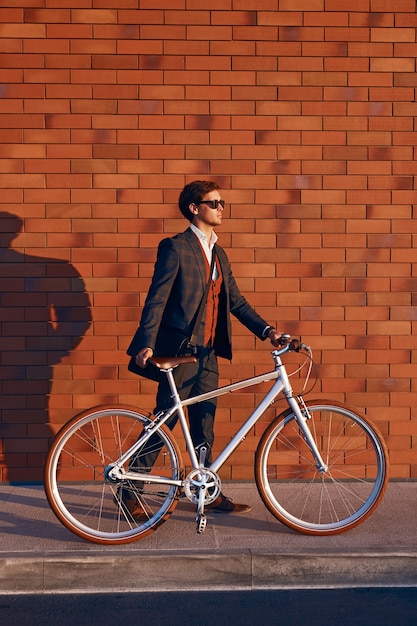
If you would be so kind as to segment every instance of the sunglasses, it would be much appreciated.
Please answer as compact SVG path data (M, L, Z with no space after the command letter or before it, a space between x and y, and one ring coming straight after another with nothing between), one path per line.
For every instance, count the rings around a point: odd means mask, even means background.
M218 209L219 206L221 206L223 210L225 206L225 201L221 199L222 200L218 200L216 199L214 200L208 200L199 202L197 205L204 204L206 204L209 208L214 209Z

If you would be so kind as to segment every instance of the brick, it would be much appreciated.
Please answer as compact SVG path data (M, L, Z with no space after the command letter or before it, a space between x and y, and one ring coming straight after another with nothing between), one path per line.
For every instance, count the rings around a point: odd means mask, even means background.
M416 43L394 43L393 50L394 48L394 56L405 57L413 56L416 49L417 45Z
M313 145L317 144L324 145L346 145L346 133L342 131L303 131L301 135L301 140L303 145Z
M366 103L370 99L367 87L360 88L358 87L353 88L351 87L336 87L328 86L324 88L324 100L336 101L340 100L344 101L349 100L365 101Z
M388 58L381 57L374 59L370 59L370 68L371 72L398 72L402 74L406 72L414 72L415 66L415 59L411 58Z
M320 87L311 87L295 86L291 87L283 86L279 86L278 89L278 98L281 102L281 100L309 101L318 101L322 100L322 91Z
M393 42L415 42L415 34L413 28L392 28L388 29L384 28L371 28L371 41L378 42L382 42L386 41Z
M329 117L324 120L324 130L328 131L331 130L348 130L365 131L369 125L369 120L365 117L356 117L350 116L352 117L345 117L341 119L340 117Z
M23 39L36 38L43 39L45 36L45 24L29 24L19 23L4 23L2 26L2 36L5 38L19 38L17 39L25 38Z
M346 103L338 102L303 102L302 106L302 110L303 114L308 115L317 115L324 116L324 119L329 119L329 117L336 116L341 117L346 115Z
M272 57L258 56L246 56L241 55L232 57L231 62L231 69L236 71L243 70L272 71L276 71L277 69L278 60ZM224 70L230 67L230 61L228 57L220 57L221 63L221 68L218 68ZM219 57L211 57L218 63ZM204 59L200 61L204 64Z
M392 11L392 6L390 0L371 0L371 9L374 11ZM401 12L411 13L414 12L414 8L412 0L403 0L403 2L399 3L398 6L395 6L395 10L401 15Z
M325 204L345 204L345 194L344 190L316 190L302 190L301 195L301 202L304 204L316 204L321 202Z
M410 118L394 117L382 117L380 118L374 118L370 121L369 126L370 130L385 130L405 132L409 132L411 128Z
M322 85L343 86L347 85L347 73L342 71L327 71L323 72L303 72L303 85Z
M410 333L410 321L389 321L379 322L371 321L368 325L369 327L368 332L373 335L377 335L404 336L408 336Z
M367 72L355 72L350 75L350 87L361 87L365 86L374 87L391 87L392 83L392 75L389 73L375 73L371 75Z
M368 151L365 147L355 146L333 146L329 147L325 147L323 151L324 159L334 160L332 159L345 160L352 161L353 160L357 161L368 160Z
M320 57L324 58L333 57L346 57L348 53L348 42L321 42L317 42L311 43L307 42L303 43L303 52L306 57Z

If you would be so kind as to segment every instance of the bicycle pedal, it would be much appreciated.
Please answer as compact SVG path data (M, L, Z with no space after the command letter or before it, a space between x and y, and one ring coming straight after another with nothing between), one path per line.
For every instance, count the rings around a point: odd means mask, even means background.
M207 523L207 519L204 513L200 515L198 515L196 519L197 523L197 527L196 528L197 534L199 534L203 533L206 528Z

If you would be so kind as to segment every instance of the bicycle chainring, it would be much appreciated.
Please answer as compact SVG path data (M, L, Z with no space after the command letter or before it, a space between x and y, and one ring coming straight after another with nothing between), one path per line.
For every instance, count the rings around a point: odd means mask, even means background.
M183 489L185 495L193 504L198 504L198 498L200 489L202 488L206 489L204 504L207 505L213 502L220 495L221 489L221 481L217 474L206 468L199 468L191 471L184 480Z

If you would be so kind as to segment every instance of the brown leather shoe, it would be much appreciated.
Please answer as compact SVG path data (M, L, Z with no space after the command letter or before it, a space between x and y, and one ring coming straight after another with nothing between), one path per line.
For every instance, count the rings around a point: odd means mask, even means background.
M136 498L130 498L126 491L120 488L114 498L115 505L121 508L123 512L128 518L132 518L136 521L145 521L149 519L149 516L146 512L143 507Z
M250 505L234 503L233 501L222 494L221 493L215 501L205 507L209 511L214 513L227 514L235 514L246 513L252 510L251 509Z

